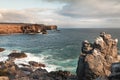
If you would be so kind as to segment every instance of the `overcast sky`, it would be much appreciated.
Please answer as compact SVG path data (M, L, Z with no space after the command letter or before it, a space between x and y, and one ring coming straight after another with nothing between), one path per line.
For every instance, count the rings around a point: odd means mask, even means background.
M106 28L104 27L113 28L119 28L120 26L120 0L0 0L0 22L17 22L30 23L49 24L55 24L59 26L59 27L68 28L89 28Z

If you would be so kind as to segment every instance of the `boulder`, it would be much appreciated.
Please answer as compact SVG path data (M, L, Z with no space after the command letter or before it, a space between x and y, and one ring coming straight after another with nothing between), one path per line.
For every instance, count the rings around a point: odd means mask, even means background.
M7 56L10 58L24 58L28 56L23 52L20 52L14 51Z
M6 76L12 79L13 78L14 78L19 69L18 68L16 64L9 59L4 62L0 62L0 76Z
M45 67L45 64L40 63L33 61L29 61L29 64L34 67Z
M71 80L69 78L71 75L72 74L68 71L64 71L61 70L57 71L53 71L48 74L48 76L53 78L53 80Z
M0 52L3 52L5 49L4 48L0 48Z
M47 75L48 74L47 70L39 68L40 69L35 70L34 72L29 75L30 79L30 80L49 80L49 79ZM47 79L47 78L48 78L48 79Z
M118 54L118 49L117 47L118 39L113 39L111 35L105 32L100 33L100 36L97 38L96 39L94 43L90 43L90 42L86 40L82 42L82 49L81 47L82 53L80 55L78 62L77 70L76 71L78 80L92 80L96 79L100 80L100 76L101 77L102 77L101 79L103 79L103 77L107 77L111 74L111 68L110 70L112 63L119 62L120 60Z

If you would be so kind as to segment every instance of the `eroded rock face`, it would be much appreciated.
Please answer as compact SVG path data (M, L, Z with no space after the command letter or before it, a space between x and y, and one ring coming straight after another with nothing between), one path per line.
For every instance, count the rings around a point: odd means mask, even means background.
M47 30L57 30L57 26L55 25L50 25L38 24L24 23L0 23L0 35L7 34L20 33L32 34L30 33L34 34L38 33L47 34Z
M118 52L117 47L118 39L112 39L112 36L111 35L104 32L103 32L99 34L101 35L97 38L96 39L94 43L91 43L86 40L82 43L82 52L79 58L78 65L76 73L77 73L78 80L93 80L101 76L103 77L108 76L111 74L111 68L110 70L112 63L119 62L118 56Z

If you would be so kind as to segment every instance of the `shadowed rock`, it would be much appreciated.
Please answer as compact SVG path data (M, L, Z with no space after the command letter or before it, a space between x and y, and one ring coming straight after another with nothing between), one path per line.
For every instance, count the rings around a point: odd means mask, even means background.
M0 48L0 52L3 52L5 49L4 48Z
M116 63L113 63L111 67L111 73L109 77L108 76L109 80L120 80L120 62Z

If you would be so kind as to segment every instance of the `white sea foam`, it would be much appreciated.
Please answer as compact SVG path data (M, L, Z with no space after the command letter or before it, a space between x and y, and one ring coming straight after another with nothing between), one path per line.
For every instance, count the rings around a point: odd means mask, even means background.
M53 64L48 63L51 61L55 62L53 61L57 61L51 58L52 56L53 55L49 55L37 54L36 55L31 53L27 53L26 52L27 56L26 58L16 59L15 60L15 64L16 64L20 67L22 67L18 64L28 64L29 61L33 61L45 64L47 66L43 69L46 69L49 73L51 71L55 71L60 69L64 69L64 67ZM11 50L6 50L0 53L0 61L6 61L4 60L8 59L8 55L13 51ZM65 61L68 62L72 60L70 60ZM62 64L62 61L60 61L61 62ZM50 58L50 59L49 60L49 58ZM63 62L63 63L64 63L65 62Z
M2 52L0 52L0 61L6 61L8 58L8 56L7 56L10 52L10 50L6 50Z
M25 58L17 59L16 58L15 63L20 66L18 67L21 67L19 64L28 64L29 61L33 61L45 64L47 66L43 69L46 69L49 73L50 71L54 71L59 67L61 66L59 66L47 63L46 59L47 59L48 56L51 56L49 55L45 56L46 55L35 55L30 53L26 53L27 55L27 57Z

